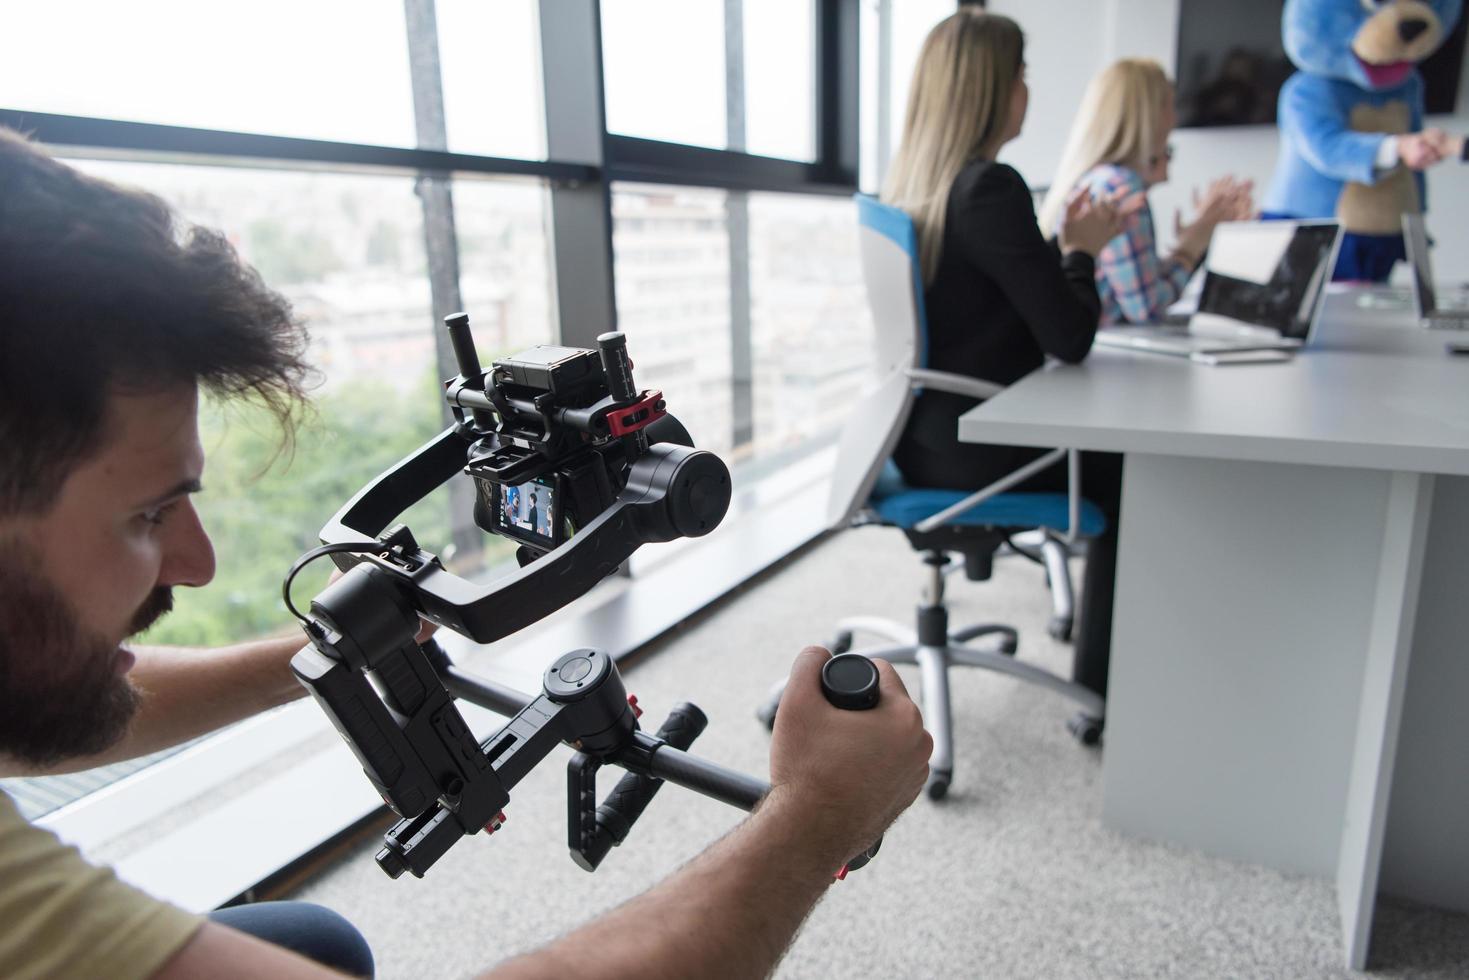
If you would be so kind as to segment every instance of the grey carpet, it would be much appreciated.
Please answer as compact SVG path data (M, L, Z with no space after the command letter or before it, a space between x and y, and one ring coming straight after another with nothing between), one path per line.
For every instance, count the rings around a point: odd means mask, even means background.
M1049 978L1136 977L1303 978L1356 976L1344 969L1334 891L1327 882L1216 859L1182 848L1130 839L1101 827L1100 754L1077 745L1064 729L1070 703L1007 678L966 669L954 676L956 763L951 796L938 805L922 798L894 825L876 862L829 890L776 974L784 978L950 977ZM502 833L462 841L422 880L389 881L373 864L374 843L364 844L293 895L336 908L360 926L376 952L383 978L463 976L548 940L650 886L731 826L739 814L672 786L664 789L624 845L592 876L576 868L565 854L564 756L545 763L515 790ZM711 719L695 750L722 763L764 775L768 742L751 711L802 644L823 641L839 616L864 613L909 620L922 581L921 568L900 534L871 528L830 538L662 641L627 676L653 720L679 699L695 701ZM1371 976L1469 978L1469 917L1385 901L1378 913ZM997 619L1020 628L1022 658L1068 673L1071 649L1051 641L1043 631L1049 607L1041 569L1020 559L1006 559L988 584L949 580L955 624ZM901 669L916 694L916 672Z

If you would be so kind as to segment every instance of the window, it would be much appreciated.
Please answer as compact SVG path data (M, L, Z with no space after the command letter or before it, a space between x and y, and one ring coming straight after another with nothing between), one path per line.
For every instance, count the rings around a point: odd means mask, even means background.
M733 433L729 246L725 192L677 187L618 185L613 193L613 239L619 327L627 333L639 386L664 390L671 411L688 429L698 447L723 454L733 448Z
M0 60L0 88L8 108L283 136L398 146L414 146L413 108L402 0L257 0L247 5L200 3L195 0L152 0L146 5L53 0L46 2L5 6L6 56Z
M724 20L724 0L603 0L601 14L607 126L609 131L644 138L716 148L726 147Z
M726 0L602 0L602 22L608 131L649 139L804 161L815 160L815 0L745 0L734 7L740 11L738 36L726 30ZM730 112L730 93L735 94L736 110Z
M751 324L754 370L754 452L765 470L833 439L861 392L873 360L873 334L859 262L856 210L852 201L781 194L749 195Z
M815 13L813 0L743 0L744 91L746 99L744 149L753 154L808 161L815 159Z
M536 0L435 0L448 146L455 153L542 160L546 154L542 107Z

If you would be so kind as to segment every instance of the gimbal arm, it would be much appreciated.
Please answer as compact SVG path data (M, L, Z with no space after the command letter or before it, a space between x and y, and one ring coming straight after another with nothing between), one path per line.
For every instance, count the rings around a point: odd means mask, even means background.
M704 535L720 523L730 500L729 474L722 461L711 453L672 443L654 443L631 466L627 483L612 505L561 547L489 586L476 586L443 568L435 556L419 550L410 536L379 537L393 520L465 467L469 445L458 427L452 427L374 480L352 498L323 529L322 540L327 546L376 538L383 544L377 551L332 556L344 570L362 561L371 561L401 582L424 617L481 643L492 642L532 624L588 591L618 568L642 544Z

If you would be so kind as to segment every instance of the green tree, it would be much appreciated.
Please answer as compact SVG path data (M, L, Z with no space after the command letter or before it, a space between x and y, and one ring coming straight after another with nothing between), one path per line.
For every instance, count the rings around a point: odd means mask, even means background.
M251 222L247 230L249 260L265 281L275 286L317 281L329 273L342 268L342 262L329 241L319 233L310 230L293 231L271 217Z
M439 406L442 396L436 380L426 371L422 383L405 393L379 383L355 381L317 399L317 415L299 430L294 453L286 457L276 420L259 407L206 404L201 412L201 437L206 451L205 490L196 500L203 521L215 543L218 567L215 581L205 588L175 590L175 610L148 632L144 642L189 645L219 645L276 632L290 623L279 589L291 562L318 543L321 526L367 482L441 431ZM447 495L440 490L402 516L424 548L438 552L450 538ZM302 610L325 583L332 563L324 559L298 576L292 597ZM503 560L510 548L494 538L486 560Z
M396 267L401 262L400 239L399 229L391 223L380 219L374 225L367 237L365 260L370 265Z

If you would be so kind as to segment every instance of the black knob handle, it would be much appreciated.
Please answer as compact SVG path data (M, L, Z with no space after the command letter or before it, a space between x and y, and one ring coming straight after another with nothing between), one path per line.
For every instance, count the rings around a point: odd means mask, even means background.
M848 653L831 658L822 668L821 683L823 694L833 706L846 710L863 710L875 707L878 702L879 674L873 662L862 654Z
M609 392L614 401L619 404L625 404L636 400L638 393L632 377L632 365L626 350L627 344L625 335L617 330L599 335L598 344Z
M823 694L833 706L846 710L866 710L876 706L879 699L879 675L875 664L862 654L846 653L832 658L822 667L821 680ZM881 836L870 848L850 859L841 872L841 876L865 866L877 854L882 842Z

